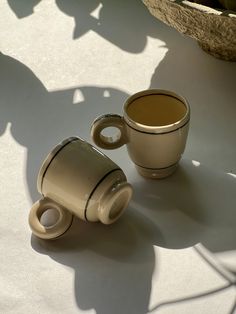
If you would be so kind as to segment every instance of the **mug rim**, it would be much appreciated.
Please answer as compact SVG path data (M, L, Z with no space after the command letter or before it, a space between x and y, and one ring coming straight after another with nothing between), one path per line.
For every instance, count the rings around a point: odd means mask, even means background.
M37 182L37 191L43 195L42 190L43 179L45 175L50 164L57 154L67 145L72 142L81 139L78 137L71 137L67 138L55 146L46 157L43 162L38 173Z
M129 97L125 102L123 108L123 113L124 119L127 125L132 128L143 133L154 134L163 134L172 132L177 130L187 125L190 119L190 107L188 101L182 96L174 92L169 90L159 89L148 89L136 93ZM170 96L177 99L183 103L185 105L186 109L185 115L179 120L173 123L161 126L152 126L140 123L134 120L128 115L127 110L128 106L135 100L139 98L144 96L148 96L149 95L163 95Z

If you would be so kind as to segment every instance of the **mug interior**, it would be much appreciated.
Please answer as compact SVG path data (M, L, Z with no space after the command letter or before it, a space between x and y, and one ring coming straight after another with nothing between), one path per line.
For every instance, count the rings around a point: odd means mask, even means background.
M162 93L153 93L151 94L144 94L130 100L127 104L125 110L128 118L137 123L147 126L156 127L160 127L170 125L178 122L182 120L186 115L187 111L187 107L183 101L173 95Z

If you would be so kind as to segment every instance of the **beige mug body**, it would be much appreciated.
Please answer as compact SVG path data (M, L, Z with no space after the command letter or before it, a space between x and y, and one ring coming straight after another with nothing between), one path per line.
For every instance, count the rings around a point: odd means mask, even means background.
M150 178L163 178L169 176L174 172L185 149L189 129L190 111L189 105L185 99L173 92L164 90L153 89L137 93L126 100L123 109L123 117L113 114L109 114L99 117L93 122L91 130L91 135L95 144L101 148L110 149L114 149L126 144L129 156L142 176ZM120 135L114 142L102 134L103 129L112 126L120 129Z
M42 199L36 202L32 207L29 216L29 223L32 230L35 235L41 238L48 239L56 238L66 232L71 225L73 216L74 215L84 220L93 222L100 221L105 224L110 224L117 220L127 206L132 194L132 189L123 172L114 162L101 152L91 145L82 139L77 137L71 137L58 144L47 157L43 163L38 175L37 184L38 191L42 194ZM59 220L52 226L46 227L39 221L44 212L51 208L57 210L59 214Z

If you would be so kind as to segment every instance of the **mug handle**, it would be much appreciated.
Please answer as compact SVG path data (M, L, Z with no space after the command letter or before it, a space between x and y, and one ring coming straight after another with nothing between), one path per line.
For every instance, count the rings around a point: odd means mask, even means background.
M53 239L58 237L65 233L70 227L73 219L73 215L66 209L62 206L56 203L49 198L46 197L34 203L30 211L29 216L29 225L33 233L38 237L42 239ZM41 224L40 219L45 211L50 210L48 209L53 209L57 210L59 214L59 218L54 225L47 227Z
M91 128L91 136L94 142L98 147L106 149L114 149L122 146L127 143L127 140L125 124L123 119L120 115L114 114L107 114L101 116L94 120L94 121ZM120 134L116 140L114 140L110 137L106 136L102 134L103 129L110 127L114 127L120 130Z

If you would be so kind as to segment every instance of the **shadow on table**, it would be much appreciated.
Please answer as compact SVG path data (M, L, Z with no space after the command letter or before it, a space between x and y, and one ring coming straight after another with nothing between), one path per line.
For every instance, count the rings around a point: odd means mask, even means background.
M175 308L182 304L199 300L208 300L208 297L215 296L235 288L236 279L217 265L209 252L201 245L195 246L196 252L209 267L214 272L226 282L216 287L197 294L190 294L186 290L186 295L179 298L165 300L149 307L153 272L158 276L159 261L157 251L152 247L163 241L163 235L155 221L151 220L137 209L135 211L129 208L120 220L111 226L105 226L97 223L91 224L80 221L76 219L71 228L65 236L54 241L44 241L32 236L31 245L38 253L47 255L57 262L72 268L75 273L75 297L79 308L83 310L93 309L99 314L121 313L136 314L153 313L166 308ZM230 311L225 314L233 314L236 307L235 301ZM158 300L158 294L155 299Z
M211 253L207 250L201 244L197 244L199 245L194 246L195 251L201 258L211 269L214 272L223 279L225 283L220 286L206 291L202 291L201 293L189 295L188 294L184 297L173 299L167 300L163 302L160 302L149 309L149 313L155 312L161 309L166 308L170 308L174 307L175 308L182 304L191 302L192 306L194 301L204 300L207 301L209 297L215 297L220 296L221 293L229 292L230 290L236 292L235 287L236 289L236 277L232 274L226 271L217 263ZM234 314L236 309L236 301L235 297L231 305L230 299L227 305L229 309L225 309L224 314Z
M18 18L23 18L33 14L34 10L34 7L42 0L20 0L22 1L16 0L7 0L8 3L10 7L14 12Z
M85 0L56 0L56 3L59 9L64 13L74 18L75 22L75 27L73 31L73 38L77 39L89 31L95 32L108 41L126 51L134 53L139 53L143 51L147 43L148 36L157 37L158 33L156 27L156 19L152 17L143 3L139 0L122 0L118 1L114 0ZM18 18L23 18L33 13L33 9L41 0L20 0L8 0L8 4L15 13Z
M127 314L144 314L148 312L149 301L152 284L153 271L158 272L158 256L153 247L156 238L162 237L154 224L137 211L133 212L127 210L123 217L117 222L111 226L105 226L98 223L91 224L82 222L75 219L73 226L64 237L55 241L41 241L32 236L32 248L42 254L47 254L57 262L72 268L75 274L75 296L78 306L82 310L95 309L97 314L118 314L122 313Z
M192 246L200 242L212 252L218 252L228 250L236 250L236 200L235 196L236 186L236 176L234 175L216 171L197 162L183 159L177 171L171 176L163 180L146 180L138 176L133 177L131 183L134 189L134 195L130 205L133 210L138 210L144 212L147 217L156 224L162 235L160 239L157 240L156 245L173 249L179 249Z
M157 37L158 33L156 27L156 20L150 14L142 2L138 0L123 0L119 1L113 0L104 0L100 1L96 0L85 1L81 0L70 0L66 1L62 0L56 0L57 5L62 11L75 19L75 27L73 35L73 38L76 39L80 37L85 33L89 31L94 31L102 37L117 46L129 52L138 53L143 51L146 45L148 36Z
M200 300L205 299L207 300L207 298L213 296L217 297L217 295L227 290L232 288L234 286L231 284L226 284L226 285L209 291L201 293L201 294L189 296L177 299L170 300L159 304L150 309L149 313L155 312L163 309L164 308L172 307L176 307L181 304L189 302L192 302L196 300ZM227 311L224 312L224 314L234 314L236 309L236 301L234 301L229 312Z

